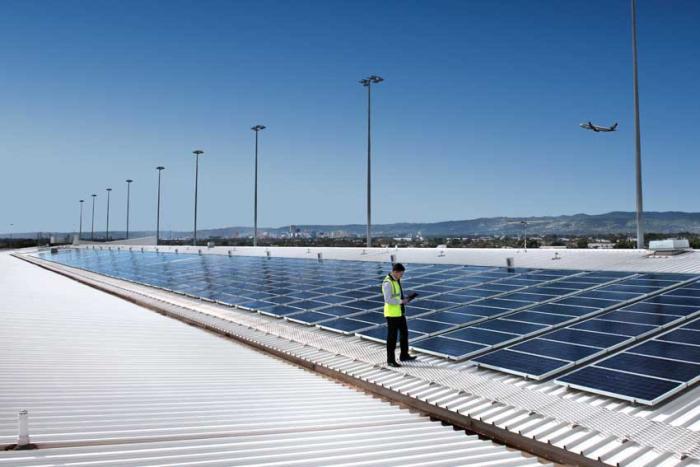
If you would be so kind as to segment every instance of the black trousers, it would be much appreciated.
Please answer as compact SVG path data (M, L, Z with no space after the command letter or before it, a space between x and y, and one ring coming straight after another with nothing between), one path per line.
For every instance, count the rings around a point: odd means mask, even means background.
M387 336L387 362L395 362L395 353L397 337L398 332L400 331L400 348L401 352L400 354L401 358L407 357L409 354L408 329L405 315L400 317L386 317L388 327Z

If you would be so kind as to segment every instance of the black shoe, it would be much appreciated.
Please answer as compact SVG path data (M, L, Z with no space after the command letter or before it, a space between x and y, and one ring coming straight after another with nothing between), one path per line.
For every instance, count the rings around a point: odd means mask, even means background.
M400 357L400 360L403 361L413 361L417 359L417 357L416 356L408 355L409 356Z
M396 368L401 367L401 365L399 363L395 362L388 362L388 366Z

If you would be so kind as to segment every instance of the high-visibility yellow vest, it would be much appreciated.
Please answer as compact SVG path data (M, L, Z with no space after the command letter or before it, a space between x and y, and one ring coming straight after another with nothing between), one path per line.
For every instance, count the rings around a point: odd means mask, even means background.
M401 305L390 304L385 302L384 307L384 317L402 317L402 310ZM394 280L391 275L387 275L383 281L382 286L382 290L384 285L388 280L391 284L392 288L392 297L401 300L401 287L398 281Z

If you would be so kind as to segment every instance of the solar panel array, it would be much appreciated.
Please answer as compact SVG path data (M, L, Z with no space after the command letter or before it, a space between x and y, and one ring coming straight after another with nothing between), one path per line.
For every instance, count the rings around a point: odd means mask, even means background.
M591 392L649 405L657 404L700 380L700 319L694 319L653 338L648 339L625 350L559 378L557 383ZM690 308L700 309L698 305L671 304L663 305L658 308L660 316L681 320L691 316L697 316L697 312L689 312ZM685 298L692 298L694 303L700 296L700 284L696 283L665 294L666 299L678 298L680 303L685 303ZM675 308L685 308L675 312Z
M464 307L449 311L463 314L464 318L458 327L426 338L413 343L413 347L417 350L458 360L464 359L550 329L595 313L599 309L591 306L578 306L578 300L588 300L587 294L608 284L617 282L631 275L627 273L607 272L586 273L554 271L559 277L544 284L534 284L515 292L502 295L497 298L480 300ZM415 328L419 319L411 320L411 328ZM430 315L421 318L435 318L439 321L442 317ZM607 301L600 301L597 306L604 307ZM548 272L538 275L547 277ZM614 303L611 299L608 307Z
M514 269L460 265L411 264L403 281L404 290L416 291L420 296L408 306L409 330L413 349L456 360L471 358L481 366L534 379L543 379L578 368L556 380L558 384L653 405L700 379L700 320L688 322L700 315L700 283L697 276L682 274L643 274L618 272ZM367 261L318 261L304 259L72 249L53 254L39 253L44 259L143 284L308 325L382 342L387 338L380 285L390 265Z
M539 380L547 378L574 366L579 365L667 328L676 325L700 312L700 297L688 297L676 294L684 292L682 288L659 294L660 292L679 285L696 276L677 274L647 274L623 281L613 287L619 290L616 294L622 294L619 299L637 300L636 302L615 310L602 313L593 317L474 359L479 365L490 368ZM595 295L595 301L605 292L605 288L587 295ZM642 300L638 300L650 294L657 294Z

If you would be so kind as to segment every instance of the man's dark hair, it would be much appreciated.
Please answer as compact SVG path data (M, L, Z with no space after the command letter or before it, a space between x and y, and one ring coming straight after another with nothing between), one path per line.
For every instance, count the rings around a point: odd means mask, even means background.
M392 272L401 272L405 271L405 267L400 263L395 263L392 268Z

